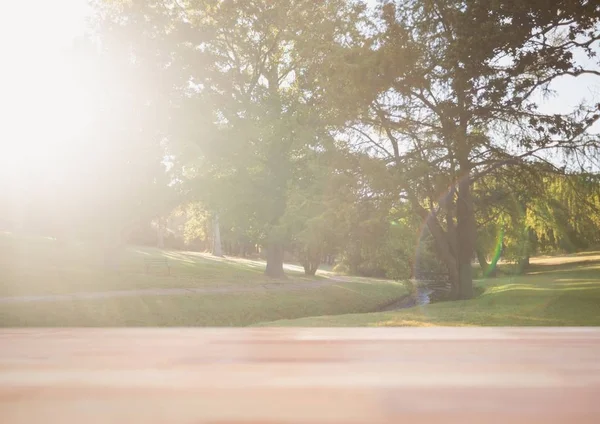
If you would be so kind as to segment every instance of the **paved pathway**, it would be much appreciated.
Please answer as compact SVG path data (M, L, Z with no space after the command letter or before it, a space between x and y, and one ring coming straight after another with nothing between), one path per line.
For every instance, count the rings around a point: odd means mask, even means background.
M72 300L97 299L123 297L154 296L187 295L185 294L219 294L234 293L261 292L274 291L272 292L287 291L295 291L325 287L335 285L341 282L347 282L352 280L342 277L332 277L325 280L318 280L306 282L284 283L269 283L260 285L248 286L229 286L213 287L191 288L164 288L129 290L120 290L97 292L84 292L65 294L0 297L0 304L5 304L35 302L70 301Z

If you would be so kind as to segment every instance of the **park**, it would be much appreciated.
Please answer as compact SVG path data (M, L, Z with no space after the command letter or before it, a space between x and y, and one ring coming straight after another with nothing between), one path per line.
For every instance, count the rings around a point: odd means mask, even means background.
M594 2L555 1L551 6L537 2L521 6L472 1L250 1L181 2L75 1L72 6L43 6L49 19L34 23L45 38L17 37L16 50L31 53L11 64L3 107L12 114L5 127L0 164L0 326L570 326L599 324L600 257L599 14ZM33 75L34 69L44 69L43 79Z
M475 280L475 287L478 294L474 299L450 302L436 302L426 305L404 305L411 295L410 284L392 280L340 275L326 270L315 276L306 276L299 265L286 265L288 278L274 279L264 276L264 261L216 257L211 254L132 246L123 252L119 271L105 268L100 252L86 245L60 246L55 240L44 238L24 238L3 234L0 238L1 258L0 325L7 327L61 327L84 326L96 327L151 326L314 326L594 326L600 325L600 252L587 252L570 255L534 258L526 274L511 274L511 264L499 264L500 276ZM147 258L166 258L169 268L162 263L148 270L144 265Z
M3 2L0 13L0 411L1 423L231 423L341 424L454 423L600 423L600 10L599 0L30 0Z

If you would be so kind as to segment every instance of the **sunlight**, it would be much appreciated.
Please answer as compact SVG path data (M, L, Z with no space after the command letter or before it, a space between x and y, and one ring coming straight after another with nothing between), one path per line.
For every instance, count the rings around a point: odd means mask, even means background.
M78 141L76 137L91 120L88 101L82 94L82 90L69 74L69 69L63 65L56 64L47 70L43 80L29 86L26 92L21 91L19 86L29 83L25 78L17 83L12 91L5 92L3 101L11 104L13 117L2 130L2 138L12 140L4 145L3 156L11 159L7 164L11 168L19 169L26 167L33 169L44 166L47 162L52 162L54 166L63 166L70 160L66 155L70 143Z
M87 6L84 0L65 0L54 2L39 1L27 2L13 2L4 6L0 46L8 59L0 74L2 93L0 108L5 119L1 130L2 142L0 164L13 180L32 179L40 175L53 175L52 170L62 168L73 162L70 154L73 143L80 142L78 137L91 122L91 99L78 78L68 50L75 39L83 33ZM34 7L37 13L27 12Z

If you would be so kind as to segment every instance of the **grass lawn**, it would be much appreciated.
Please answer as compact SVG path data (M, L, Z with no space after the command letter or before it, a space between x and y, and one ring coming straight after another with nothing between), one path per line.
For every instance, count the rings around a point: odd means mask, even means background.
M0 326L243 326L264 321L320 315L332 315L351 312L368 312L378 310L405 295L407 291L403 284L386 281L349 278L347 282L332 281L330 286L304 289L295 284L287 290L268 291L260 288L263 283L280 283L282 288L292 283L307 283L323 277L305 278L298 268L287 269L288 279L276 280L263 277L264 263L260 261L214 258L209 255L192 252L166 251L148 248L131 247L120 252L120 269L118 273L104 269L102 251L85 244L61 244L52 239L16 237L9 234L0 234L0 297L32 295L64 294L157 288L256 287L258 292L148 296L134 296L110 298L45 301L0 304ZM171 265L172 276L160 275L164 270L155 270L146 275L144 271L144 257L167 257Z
M375 312L408 294L402 283L351 277L324 287L303 289L297 283L286 290L268 291L261 288L262 284L274 281L263 276L264 264L259 261L214 258L205 254L132 247L120 252L120 272L108 271L103 268L103 252L85 244L61 244L49 239L16 237L9 234L0 234L0 297L157 288L254 287L261 291L236 293L145 296L7 303L0 304L0 326L239 326L252 325L275 326L458 326L474 325L495 326L559 326L600 325L600 252L556 257L536 258L527 275L476 281L482 295L469 301L448 302L390 312ZM144 257L168 257L172 268L172 276L161 275L161 270L144 273ZM314 281L304 277L299 269L291 267L288 271L289 278L275 283L285 284Z
M527 275L484 280L476 282L484 291L478 298L466 301L446 302L391 312L312 317L293 320L284 320L259 324L265 326L464 326L600 326L600 252L589 253L564 257L536 259Z
M148 296L85 300L32 302L0 305L0 326L7 327L30 326L243 326L264 321L320 315L332 315L351 311L366 312L377 310L406 294L404 284L388 282L375 282L367 283L349 282L321 288L290 291L262 292L210 295Z
M299 268L287 269L288 279L279 281L267 278L263 275L264 263L260 261L215 258L204 253L172 251L141 247L129 247L119 252L119 273L104 268L104 256L101 249L84 243L61 244L54 240L45 238L16 236L6 233L0 233L0 297L102 291L160 288L176 288L255 285L278 282L283 284L318 279L323 277L314 277L306 278ZM143 262L144 257L167 257L171 268L171 276L167 275L167 267L150 269L146 275Z

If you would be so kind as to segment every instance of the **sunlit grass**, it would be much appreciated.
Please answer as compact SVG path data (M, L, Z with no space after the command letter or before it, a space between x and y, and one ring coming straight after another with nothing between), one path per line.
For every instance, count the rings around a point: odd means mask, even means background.
M546 261L546 265L538 263L532 267L530 275L505 277L476 282L484 291L478 298L466 301L446 302L391 312L312 317L293 320L285 320L259 324L267 326L596 326L600 325L600 255L594 254L580 257L587 262L559 261ZM590 256L598 258L589 263Z
M217 258L204 253L161 250L153 248L135 247L125 248L118 252L119 262L119 271L108 269L104 266L104 252L94 245L83 243L61 243L49 238L15 236L5 233L0 235L0 297L30 295L56 294L158 288L181 288L272 284L276 283L287 284L318 279L323 277L305 277L300 269L293 268L286 271L289 278L284 280L274 280L263 276L264 262L230 258ZM144 264L145 257L150 258L167 257L171 268L171 275L168 275L166 267L153 267L146 274Z
M320 315L333 315L350 311L365 312L376 310L392 302L407 293L401 284L385 283L344 283L339 285L314 289L291 291L236 293L213 295L147 296L120 298L3 304L0 308L0 326L8 327L29 326L211 326L243 326L264 321Z
M48 300L19 303L4 303L0 305L0 326L243 326L263 321L354 312L367 312L377 310L407 294L404 284L380 280L371 281L359 278L348 278L346 282L335 282L327 287L302 289L302 285L323 277L304 277L297 268L288 267L288 280L273 280L263 276L264 263L252 260L213 257L205 254L193 252L166 251L150 248L132 247L121 251L120 272L108 271L103 268L103 252L85 244L62 245L51 239L16 237L0 234L0 297L27 295L70 294L76 293L161 288L190 288L229 287L231 292L216 294L165 295L157 296L140 295L97 299ZM168 257L172 268L172 276L160 275L161 270L153 270L147 275L144 271L143 257L162 257ZM262 286L267 283L290 291L269 291ZM259 291L239 293L234 290L251 286ZM294 283L294 287L284 287Z
M580 261L545 258L534 260L528 276L510 276L476 281L481 295L474 300L442 303L391 312L374 312L407 294L403 284L381 280L349 277L328 287L291 291L213 294L195 294L175 296L138 296L123 298L40 302L17 304L3 304L0 309L0 326L104 326L189 325L226 326L230 325L339 326L553 326L600 325L600 253L589 253L571 257ZM288 269L289 280L274 281L263 276L263 263L259 261L216 258L202 253L172 251L135 247L122 250L120 272L104 270L102 252L86 244L62 245L51 239L13 237L5 234L0 236L0 296L36 295L157 288L261 286L266 283L285 284L312 280L302 276L298 268ZM144 274L142 257L168 257L172 267L172 276L158 275L159 270Z

